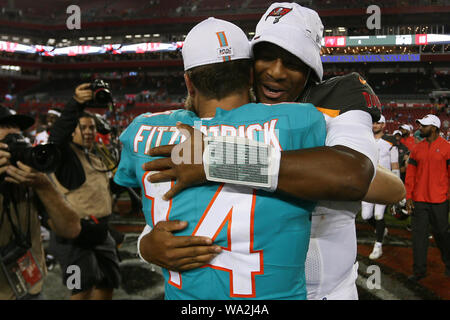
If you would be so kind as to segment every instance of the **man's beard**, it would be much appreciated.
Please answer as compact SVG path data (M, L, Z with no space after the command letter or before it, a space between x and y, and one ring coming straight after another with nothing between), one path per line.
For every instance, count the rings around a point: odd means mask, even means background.
M426 133L428 132L424 132L420 131L419 136L422 138L426 138L430 136L430 132Z

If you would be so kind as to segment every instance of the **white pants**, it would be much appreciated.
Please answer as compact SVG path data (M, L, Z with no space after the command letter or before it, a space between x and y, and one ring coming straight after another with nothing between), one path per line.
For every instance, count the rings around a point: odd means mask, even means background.
M386 205L379 204L375 204L362 201L361 204L361 215L364 220L368 220L369 219L374 215L376 220L381 220L384 218L384 214L386 206Z
M358 293L356 284L356 280L358 276L358 262L356 262L353 267L353 268L347 277L331 292L321 297L308 297L308 300L358 300Z

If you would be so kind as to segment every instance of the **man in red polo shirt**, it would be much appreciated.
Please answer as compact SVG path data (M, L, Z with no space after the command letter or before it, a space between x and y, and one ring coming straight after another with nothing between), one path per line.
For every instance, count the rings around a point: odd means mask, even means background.
M450 276L450 251L449 214L449 205L448 200L450 169L450 143L439 136L440 121L437 116L429 114L422 119L416 121L420 124L420 132L424 140L416 145L410 156L406 173L405 185L407 193L407 211L411 214L413 251L413 274L409 280L418 281L426 276L426 269L428 242L428 228L431 223L432 232L437 246L441 252L443 261L446 267L445 275Z

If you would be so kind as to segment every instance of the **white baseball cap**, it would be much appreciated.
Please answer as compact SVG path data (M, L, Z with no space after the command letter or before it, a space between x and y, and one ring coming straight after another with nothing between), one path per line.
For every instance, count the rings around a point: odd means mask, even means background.
M386 123L385 117L382 115L381 114L379 121L376 122L378 123Z
M439 118L436 116L432 114L429 114L424 117L424 118L416 120L416 122L420 123L420 124L425 126L428 125L432 125L438 128L440 128L441 123Z
M185 71L195 67L211 64L241 59L251 59L251 54L250 43L245 33L237 26L227 21L210 17L193 27L186 37L182 49L182 53Z
M61 116L61 112L58 111L53 109L49 109L47 113L50 114L51 114L55 115L59 117Z
M299 5L295 3L281 2L283 3L273 3L265 13L257 24L254 37L251 43L252 49L256 43L265 42L269 42L283 48L297 57L312 69L320 80L322 80L323 74L323 68L320 55L321 45L324 27L319 16L316 11Z
M412 131L412 127L408 124L402 124L400 127L400 128L408 131Z
M393 135L399 134L402 135L401 131L399 130L395 130L393 133Z

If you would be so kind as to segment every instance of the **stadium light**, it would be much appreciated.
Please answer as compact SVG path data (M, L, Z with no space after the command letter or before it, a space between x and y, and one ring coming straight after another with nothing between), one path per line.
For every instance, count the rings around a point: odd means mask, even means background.
M21 67L20 66L8 65L3 65L2 64L1 69L5 70L9 70L20 71L21 69Z
M84 41L87 39L85 37L81 37L80 36L79 41Z

